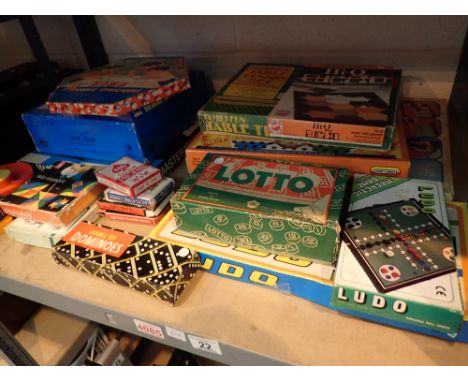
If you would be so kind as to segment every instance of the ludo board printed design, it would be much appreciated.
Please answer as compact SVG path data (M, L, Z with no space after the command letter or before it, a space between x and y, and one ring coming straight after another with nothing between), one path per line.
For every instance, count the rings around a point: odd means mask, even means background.
M410 199L353 211L348 215L343 232L344 239L377 289L381 292L388 292L415 283L448 273L456 271L455 260L451 236L447 229L430 214L423 213L421 207L414 199Z

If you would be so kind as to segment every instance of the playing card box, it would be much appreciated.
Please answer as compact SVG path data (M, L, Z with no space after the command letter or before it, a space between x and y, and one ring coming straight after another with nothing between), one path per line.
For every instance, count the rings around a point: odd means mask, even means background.
M170 178L164 178L152 188L133 198L111 188L107 188L104 192L104 199L108 202L117 203L153 210L163 201L166 199L169 194L173 191L175 182Z
M332 302L339 310L354 311L364 315L420 327L429 330L446 333L453 337L460 330L463 314L463 303L457 273L453 272L386 293L380 293L374 285L348 246L344 241L341 246L335 277L335 285ZM448 222L443 190L441 182L412 179L403 179L367 176L355 176L349 208L351 212L357 209L405 200L414 199L422 206L423 213L431 214L447 227ZM414 258L405 252L401 261L407 261L406 265L400 265L399 272L403 275L413 270ZM406 223L393 217L402 229L407 229ZM396 243L391 243L396 255L400 256ZM388 257L388 265L393 267L392 258ZM372 252L372 247L367 249Z
M197 168L171 199L171 204L178 228L193 235L278 255L288 255L325 264L333 264L339 242L340 225L339 221L345 199L348 177L347 170L235 157L224 155L214 155L208 154Z
M81 222L62 239L53 249L53 257L57 263L89 274L129 288L156 298L174 305L200 266L200 262L196 253L183 246L170 244L162 241L129 233L124 231L109 228L95 223Z
M47 102L50 112L54 113L119 116L166 99L191 87L190 85L186 63L184 57L153 57L151 58L128 58L104 66L79 73L65 78L51 95Z
M96 177L99 182L100 183L117 191L129 197L134 198L158 183L162 178L161 171L144 163L139 162L127 157L124 157L110 165L103 168L96 172Z
M403 129L398 124L390 151L379 151L367 149L349 148L308 143L308 142L277 139L269 137L260 137L229 134L224 135L208 132L204 132L193 139L186 151L186 160L188 171L192 172L207 153L212 153L251 157L261 159L283 160L287 161L314 164L333 167L346 168L352 173L360 173L372 175L404 177L408 177L410 166L409 156Z
M104 215L108 220L121 222L125 223L129 223L140 224L150 226L154 226L161 220L165 213L170 209L167 205L166 207L162 209L160 214L156 216L152 217L142 216L121 212L116 212L107 210L103 211Z
M239 245L222 244L206 238L193 236L178 229L171 210L152 231L149 236L153 238L192 249L198 253L202 265L201 269L216 275L247 283L254 285L268 287L283 293L300 297L324 306L331 308L332 277L334 270L334 266L321 264L308 260L300 259L296 257L275 255L249 249Z

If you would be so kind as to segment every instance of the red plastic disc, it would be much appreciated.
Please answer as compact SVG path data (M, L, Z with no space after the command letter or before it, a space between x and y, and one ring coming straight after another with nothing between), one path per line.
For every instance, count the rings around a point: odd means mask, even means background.
M3 169L10 171L10 176L0 182L0 196L2 197L10 194L23 184L27 182L32 178L33 174L33 170L32 166L26 163L16 162L0 166L0 171Z

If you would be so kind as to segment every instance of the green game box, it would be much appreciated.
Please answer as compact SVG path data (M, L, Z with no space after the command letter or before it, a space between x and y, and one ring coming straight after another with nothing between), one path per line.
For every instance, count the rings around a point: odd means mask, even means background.
M347 244L344 241L341 245L335 276L335 286L331 303L339 309L354 311L417 326L452 335L457 334L463 319L463 302L457 272L452 272L419 282L385 293L379 292ZM350 212L373 206L386 207L389 203L414 200L421 206L421 213L430 214L447 228L448 222L442 182L414 179L394 178L370 176L355 176L349 208ZM396 267L401 277L416 272L418 268L425 268L428 262L440 265L429 251L430 243L436 238L420 234L422 231L411 224L412 214L400 217L394 210L392 216L395 224L399 224L398 231L405 232L411 230L419 235L417 240L414 240L414 248L424 250L419 258L417 253L409 253L400 241L387 243L393 255L387 257L386 267ZM351 221L348 217L345 226L356 225L355 236L363 240L358 232L364 222ZM365 247L371 256L379 256L379 248ZM375 231L376 238L382 243L377 237L380 232ZM440 247L434 245L432 252ZM453 244L447 240L447 246ZM455 259L450 259L455 263Z
M334 264L339 244L340 228L339 222L344 204L348 179L348 170L253 159L223 155L208 154L174 196L171 203L177 226L181 230L196 236L278 255L292 256L325 264Z

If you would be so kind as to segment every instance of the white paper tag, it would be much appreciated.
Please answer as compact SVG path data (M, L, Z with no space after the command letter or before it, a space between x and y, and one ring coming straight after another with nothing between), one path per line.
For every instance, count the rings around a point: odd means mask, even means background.
M118 355L112 363L111 366L119 366L124 362L124 358L122 354L119 353Z
M193 348L220 355L222 355L222 354L221 350L217 341L191 335L187 335L190 341Z
M168 336L175 338L181 341L186 342L186 337L184 332L173 328L169 327L166 326L166 332Z
M141 321L134 318L134 322L136 327L138 331L152 336L158 338L163 339L165 338L162 329L158 326Z

